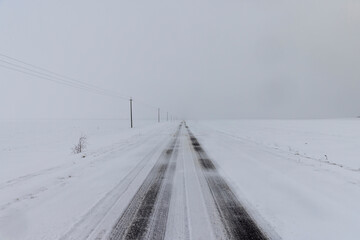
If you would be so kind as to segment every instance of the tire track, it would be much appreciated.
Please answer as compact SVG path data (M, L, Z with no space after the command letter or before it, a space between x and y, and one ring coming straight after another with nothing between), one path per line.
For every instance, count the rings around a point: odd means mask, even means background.
M196 153L198 162L202 170L201 170L209 188L218 213L226 233L227 239L259 240L266 240L268 238L256 224L242 205L225 180L219 174L214 163L209 158L201 146L197 139L186 125L189 134L191 143L193 148Z
M109 212L113 210L117 206L117 202L126 194L130 186L138 177L141 172L143 172L147 165L147 162L153 158L159 152L158 149L164 145L164 142L160 142L156 147L143 158L122 180L100 200L83 216L79 222L78 222L62 237L58 240L67 240L74 239L72 240L86 239L92 234L100 223L106 216Z
M122 215L118 220L110 233L108 239L112 240L125 239L163 239L165 234L167 220L171 196L172 182L176 166L176 159L178 152L178 140L182 125L181 123L175 134L173 139L167 148L162 153L158 161L152 169Z
M157 203L151 218L152 218L146 239L163 239L165 235L170 204L172 193L172 186L176 168L176 160L178 153L178 142L176 142L174 148L165 177L161 188L159 194Z

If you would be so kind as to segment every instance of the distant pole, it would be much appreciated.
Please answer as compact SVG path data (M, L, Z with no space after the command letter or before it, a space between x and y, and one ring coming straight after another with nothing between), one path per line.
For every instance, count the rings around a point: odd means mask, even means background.
M160 123L160 108L158 108L158 123Z
M167 111L167 121L169 121L169 116Z
M133 120L132 105L132 101L133 101L131 97L130 100L130 114L131 128L133 128Z

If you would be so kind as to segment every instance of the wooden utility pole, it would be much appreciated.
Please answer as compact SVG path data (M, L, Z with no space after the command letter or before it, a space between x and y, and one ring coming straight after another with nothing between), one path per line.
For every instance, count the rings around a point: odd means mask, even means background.
M169 116L167 111L167 121L169 121Z
M133 128L133 120L132 105L132 101L133 101L131 97L130 100L130 114L131 128Z
M158 123L160 123L160 108L158 108Z

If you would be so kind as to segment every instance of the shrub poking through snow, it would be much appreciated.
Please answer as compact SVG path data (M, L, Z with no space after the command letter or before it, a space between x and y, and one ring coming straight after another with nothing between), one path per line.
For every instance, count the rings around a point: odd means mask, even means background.
M86 149L87 145L87 138L86 136L82 134L79 139L78 143L75 146L74 144L73 150L72 148L74 154L78 154L83 152Z

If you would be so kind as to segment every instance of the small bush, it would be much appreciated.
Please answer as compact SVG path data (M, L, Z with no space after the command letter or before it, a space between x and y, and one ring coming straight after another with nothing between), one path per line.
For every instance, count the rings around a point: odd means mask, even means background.
M75 145L74 146L72 150L74 154L77 154L81 153L86 149L87 145L87 137L85 135L81 135L77 144Z

